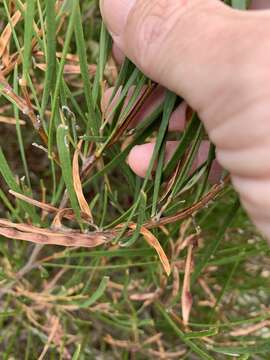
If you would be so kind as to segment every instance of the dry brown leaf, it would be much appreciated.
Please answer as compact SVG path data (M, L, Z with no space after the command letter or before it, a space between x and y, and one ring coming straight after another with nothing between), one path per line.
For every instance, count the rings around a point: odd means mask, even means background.
M200 300L202 301L198 301L197 304L198 306L205 307L215 308L215 304L212 304L214 303L208 300Z
M192 234L188 236L180 243L180 242L177 244L176 251L177 256L179 256L181 251L183 250L191 244L198 241L198 234L196 233L197 234Z
M62 326L60 320L58 326L52 341L52 342L56 347L60 357L61 357L65 360L70 360L72 357L66 345L68 345L68 340L66 344L63 343L63 339L66 335L65 330ZM52 329L53 324L54 316L53 316L47 312L48 322L46 326L47 329L46 333L50 336ZM67 340L71 338L70 334L67 339Z
M9 75L16 65L20 65L22 62L22 60L21 51L18 51L18 52L11 54L9 58L9 63L8 63L3 71L3 72L5 76ZM32 39L32 43L31 45L33 53L35 53L35 48L37 44L38 40L36 39L41 39L39 38L43 37L43 30L38 28L35 22L34 24L34 31L37 36L36 36ZM58 33L61 29L64 23L64 15L61 19L61 22L56 32L58 35ZM25 4L21 4L22 8L26 7L25 6Z
M79 74L81 73L81 69L79 65L67 64L64 67L64 74ZM96 65L88 65L88 72L90 76L94 76L96 73ZM41 63L36 63L35 66L39 69L43 71L46 71L47 69L47 64Z
M173 278L172 295L172 299L173 299L178 295L180 288L180 280L179 271L177 267L178 266L173 265Z
M253 324L247 327L234 330L230 332L230 335L234 337L242 336L246 336L257 331L262 329L265 327L269 327L270 325L270 320L266 320L257 324Z
M212 304L214 307L217 302L217 300L215 296L205 280L201 278L199 278L198 281L201 287L205 293L209 298L209 302L212 303Z
M12 87L11 87L3 76L3 72L0 71L0 77L1 93L5 95L11 102L15 103L20 110L30 119L34 128L39 134L39 135L46 146L48 142L48 138L43 128L33 109L33 105L29 106L29 105L26 100L15 93Z
M14 118L0 115L0 123L3 123L12 125L16 125L16 119ZM19 120L19 124L21 125L25 125L27 123L23 120Z
M45 245L59 245L69 247L75 246L76 247L85 247L89 248L96 247L102 245L111 240L112 240L113 236L111 233L102 232L102 233L95 232L89 233L82 233L74 231L72 232L68 232L54 231L52 230L39 228L31 225L25 224L16 224L4 219L0 219L0 235L8 238L20 240L28 241Z
M9 65L10 61L10 44L8 44L8 46L6 48L2 57L2 63L6 68Z
M193 246L191 243L188 248L188 252L186 262L184 279L183 286L181 302L182 302L182 315L184 324L187 325L189 321L189 318L192 307L193 299L192 301L192 296L190 290L191 277L192 261L192 256Z
M44 202L41 202L16 192L12 190L9 190L9 193L17 198L37 207L49 213L56 214L60 219L64 218L73 221L71 220L76 220L76 218L72 209L59 209L55 207ZM87 215L83 213L81 215L83 220L89 223L88 215ZM55 220L57 227L57 222L58 218L57 220Z
M87 202L84 196L82 185L80 177L79 162L79 156L82 144L82 140L80 140L78 144L78 146L74 154L73 161L73 182L79 205L81 209L81 211L88 215L89 218L92 223L93 221L93 217L91 211Z
M61 277L69 270L66 268L62 268L56 273L50 281L44 280L43 289L44 287L44 293L48 293L52 292L57 283Z
M56 213L60 210L59 209L51 205L47 204L43 202L40 202L24 195L16 192L12 190L9 190L9 193L15 197L39 208L49 213ZM67 215L66 215L68 219L72 219L71 220L75 218L74 215L72 217Z
M79 56L74 54L67 54L65 57L66 61L70 61L72 62L79 63ZM45 56L44 52L40 51L36 51L34 54L35 57L45 57ZM61 52L56 52L56 57L62 59L63 57L63 53Z
M68 217L73 215L74 214L73 209L67 208L62 208L64 209L60 209L57 211L52 223L51 228L55 230L64 230L65 232L70 231L72 231L72 229L65 228L63 224L62 226L62 222L63 218L68 218Z
M167 276L170 276L171 272L171 267L168 259L166 255L157 238L147 229L145 227L141 227L140 232L141 234L145 239L148 244L156 250L165 272L166 272ZM133 230L135 230L137 226L135 225L137 224L130 224L129 227Z
M5 28L2 33L0 37L0 58L2 57L10 40L12 34L12 30L20 20L21 18L21 12L18 10L17 10L12 17L10 22Z
M171 267L168 259L166 255L157 238L147 229L143 227L141 229L141 233L144 237L148 244L155 249L159 257L167 276L170 276L171 272Z
M202 198L196 203L190 207L185 209L174 215L163 217L159 220L158 221L154 220L155 221L151 220L143 225L148 229L156 228L157 227L163 225L167 225L181 220L186 219L193 215L197 212L205 207L208 203L216 198L230 181L230 176L227 176L223 181L218 184L213 185L209 192Z
M108 334L104 338L105 341L111 345L114 346L121 348L129 348L133 345L132 344L130 341L124 340L117 340L113 338L112 337L112 336Z
M108 281L107 288L117 290L121 292L123 291L124 287L124 285L120 284L117 283L112 281Z
M46 354L49 349L50 343L52 342L55 335L59 326L60 322L58 317L54 316L52 320L52 324L51 331L46 344L41 354L38 359L39 360L43 360Z
M187 350L186 349L175 352L162 351L158 351L151 349L147 349L147 351L152 357L169 360L170 359L181 359L187 352Z
M151 301L156 299L159 295L161 293L161 289L157 289L155 292L140 294L133 294L129 296L130 300L135 301Z
M117 80L118 76L118 68L116 63L113 57L111 56L108 60L107 64L105 68L105 75L109 82L110 83L115 84Z
M158 333L154 335L149 338L143 342L144 345L148 345L154 343L158 341L162 338L163 334L162 333Z

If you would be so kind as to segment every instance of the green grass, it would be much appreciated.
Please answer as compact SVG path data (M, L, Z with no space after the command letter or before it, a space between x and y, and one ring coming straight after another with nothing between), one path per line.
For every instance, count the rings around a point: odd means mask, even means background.
M132 131L128 127L155 86L128 60L118 69L112 61L110 37L101 21L97 1L81 2L66 0L62 2L35 0L25 2L4 0L0 5L0 33L11 23L15 10L21 11L21 19L12 29L10 38L6 39L0 87L0 115L15 120L13 125L0 122L0 217L10 222L0 221L1 240L0 245L0 345L1 359L38 359L42 353L45 359L230 359L269 359L270 291L269 248L250 223L240 206L236 195L228 182L213 188L208 182L209 171L216 154L212 145L206 161L197 171L191 170L194 157L206 135L198 117L195 113L183 134L168 134L168 122L172 112L182 99L169 92L160 106ZM188 327L182 323L181 300L187 250L177 251L177 247L192 233L199 243L193 248L193 265L190 280L193 303ZM157 141L149 169L144 180L135 177L125 161L132 147L155 137ZM75 248L36 244L17 240L21 237L46 242L46 231L52 229L64 238L66 233L79 241L82 232L89 233L88 242L94 248ZM108 122L102 114L100 103L105 87L115 86L114 95L121 86L121 95L111 112L112 121ZM81 194L74 185L73 158L81 139L83 143L79 157ZM165 142L172 137L180 142L171 161L164 165ZM172 273L167 277L156 251L159 242L170 261ZM248 2L237 0L230 5L244 9ZM124 103L131 87L135 90L124 108ZM94 236L99 236L101 246L96 246ZM21 194L16 199L8 190ZM81 210L87 204L87 214ZM38 207L32 200L41 202ZM19 223L25 227L14 228Z

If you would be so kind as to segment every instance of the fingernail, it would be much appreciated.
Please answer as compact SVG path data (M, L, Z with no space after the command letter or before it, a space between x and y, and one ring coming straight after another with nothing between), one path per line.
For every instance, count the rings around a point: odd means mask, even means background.
M112 34L117 36L121 36L123 32L130 12L137 0L100 0L100 7L103 18L109 30Z

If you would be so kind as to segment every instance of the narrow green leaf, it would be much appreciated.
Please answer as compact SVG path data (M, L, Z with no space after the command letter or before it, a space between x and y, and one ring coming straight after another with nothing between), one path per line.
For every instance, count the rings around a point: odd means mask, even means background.
M75 22L75 32L77 49L79 57L80 63L81 74L84 86L84 96L86 101L88 113L88 125L91 129L93 134L97 136L99 133L100 122L94 109L93 101L92 96L92 89L89 76L87 59L86 42L84 38L80 5L78 1ZM85 133L88 134L88 131Z
M121 242L121 246L125 247L129 247L133 245L136 242L140 235L141 228L145 220L146 214L147 197L145 193L142 191L139 197L140 199L138 207L139 214L137 220L136 228L132 236L129 240L125 242Z
M265 340L267 341L258 341L257 340L256 345L252 345L244 344L244 342L242 346L218 347L214 347L211 349L217 353L219 353L227 355L235 356L243 354L253 355L258 354L262 354L269 355L270 351L270 344L269 340Z
M33 30L36 0L27 0L26 4L24 28L24 41L23 62L23 79L26 83L27 81L28 75L30 71L31 60L32 48L32 44Z
M27 163L25 152L24 143L22 134L21 127L19 120L19 110L17 106L13 105L15 120L16 118L16 130L20 153L23 165L27 183L27 184L30 190L31 189L31 185L30 176ZM15 93L18 94L18 70L16 65L14 71L13 84L13 88Z
M41 104L42 110L41 115L43 118L45 111L49 98L50 94L52 94L54 90L54 81L56 70L56 23L55 4L55 0L47 0L46 3L46 62L46 66L47 64L45 79L44 89L42 99L42 106Z
M228 227L230 226L238 210L239 210L240 204L239 200L237 198L237 200L230 209L226 217L225 218L223 223L215 239L206 247L205 251L200 257L198 260L195 270L192 276L192 283L194 283L200 275L203 270L207 265L211 257L214 255L220 244Z
M157 211L157 207L159 199L160 188L162 181L162 177L164 162L165 158L166 146L166 141L164 141L161 148L155 175L154 189L153 193L152 206L152 211L151 216L152 218L156 215Z
M242 10L246 10L248 8L250 1L251 0L232 0L231 3L232 3L232 7L238 9Z
M69 146L69 132L68 127L61 124L57 130L57 144L63 177L69 197L71 204L72 208L74 211L78 220L80 221L80 210L76 194L74 188L72 170L71 160L71 156Z
M102 23L102 25L100 35L99 48L100 46L99 56L96 75L94 80L92 96L93 96L93 100L94 108L96 108L101 99L101 92L104 73L105 68L110 49L111 45L111 39L104 23ZM99 134L95 134L93 135L97 135Z
M206 353L206 352L199 347L193 342L185 336L185 335L174 322L171 318L167 312L162 306L161 304L157 303L156 306L157 308L168 324L174 331L181 341L185 344L196 354L200 356L200 359L209 360L214 360L214 358Z
M57 69L57 75L56 79L55 88L52 101L52 112L50 120L49 128L48 143L48 147L49 157L52 153L53 141L53 137L55 124L57 124L59 116L59 108L58 110L59 102L59 96L60 90L62 83L62 79L66 58L73 33L76 13L77 3L76 1L73 1L72 6L72 10L70 15L70 19L68 25L64 46L63 48L61 61Z
M164 176L167 177L170 175L175 168L176 165L182 157L193 139L194 139L194 135L197 131L200 125L200 121L196 113L195 112L185 131L182 137L176 150L171 159L165 167L164 172Z
M80 358L81 351L81 347L80 343L77 347L76 351L75 352L72 357L72 360L79 360Z
M108 276L104 276L99 286L92 296L86 301L82 304L81 303L80 308L87 308L91 306L98 300L102 297L107 287L108 283L110 279Z
M7 162L3 152L2 148L0 148L0 172L5 180L9 188L14 191L23 194L23 192L20 187L17 183L13 174ZM33 207L30 205L24 202L20 201L17 202L19 203L21 208L28 214L33 221L37 223L38 222L38 218Z

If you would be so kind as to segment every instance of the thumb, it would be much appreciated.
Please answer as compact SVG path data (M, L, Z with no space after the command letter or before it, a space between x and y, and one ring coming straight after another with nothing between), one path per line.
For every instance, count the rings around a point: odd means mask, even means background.
M227 54L235 42L230 35L236 22L237 12L217 0L161 0L157 1L137 0L101 0L101 11L104 19L117 45L144 73L155 81L184 97L193 108L198 110L218 91L216 73L222 62L223 66L222 77L231 77L230 66L232 62L231 55Z

